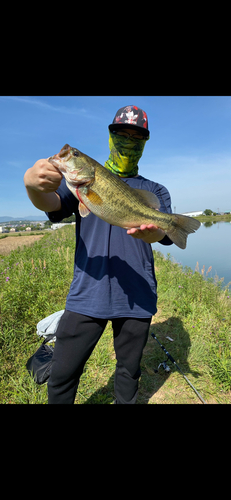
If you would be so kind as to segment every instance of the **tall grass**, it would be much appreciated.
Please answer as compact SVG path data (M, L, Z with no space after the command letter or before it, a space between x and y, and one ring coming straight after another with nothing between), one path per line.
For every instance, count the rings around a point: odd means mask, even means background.
M43 318L65 307L66 298L73 275L75 236L73 226L68 226L46 235L31 247L19 248L8 255L0 257L0 378L0 402L5 403L42 404L47 403L47 385L37 386L26 370L26 362L39 346L41 342L36 333L36 324ZM156 271L158 283L158 313L153 319L152 328L160 339L185 372L195 379L194 384L205 399L212 397L216 401L229 402L231 385L231 356L230 352L231 328L231 300L228 288L222 288L222 281L209 279L209 269L205 280L206 270L197 266L196 271L172 262L170 255L166 258L158 252L154 252ZM116 360L114 352L111 323L109 322L104 334L97 345L86 366L80 382L76 402L87 404L97 403L106 404L114 402L113 379ZM138 403L157 402L163 397L162 402L189 402L196 397L191 389L185 389L185 380L172 368L170 376L160 370L158 374L154 374L154 370L164 358L164 354L150 336L142 361L142 373ZM167 337L173 338L173 342L168 341Z
M212 377L223 390L230 391L231 387L231 353L230 349L231 333L231 293L228 286L223 288L223 280L208 278L211 267L205 272L204 266L200 271L198 262L194 272L191 268L180 266L172 262L170 254L166 258L158 252L154 252L157 269L157 277L159 285L159 303L163 313L169 317L180 318L183 326L190 336L191 346L188 359L195 365L204 367L208 370Z
M1 368L0 401L9 402L19 402L26 401L25 394L27 393L28 400L37 402L32 393L39 394L39 399L41 393L28 378L25 366L27 360L41 343L36 334L36 326L39 320L65 307L66 298L73 275L73 263L75 243L74 228L68 225L65 230L46 235L31 247L23 247L11 252L8 256L0 257L0 282L1 286L0 299L0 360Z

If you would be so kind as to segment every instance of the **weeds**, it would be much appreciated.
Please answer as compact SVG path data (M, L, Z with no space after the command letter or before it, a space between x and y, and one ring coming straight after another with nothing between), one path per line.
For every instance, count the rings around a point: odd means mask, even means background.
M180 318L191 339L191 346L188 359L196 366L203 366L210 373L212 377L224 391L230 391L231 387L231 353L230 349L231 333L231 304L229 287L222 288L223 280L215 276L215 280L208 278L211 267L205 272L204 266L199 272L199 264L197 263L194 273L189 267L183 267L173 263L168 253L167 259L160 253L154 252L156 265L158 269L157 275L159 300L163 312L169 316Z
M75 243L74 228L69 226L62 231L46 235L31 247L20 248L1 258L0 263L0 283L1 287L0 300L0 345L1 349L0 356L1 370L0 393L0 402L19 402L19 394L21 390L21 398L26 400L25 395L25 386L28 391L28 399L33 402L35 397L31 393L32 385L27 383L28 375L25 365L27 360L41 343L36 334L36 326L39 320L55 311L65 308L66 298L73 275L73 268Z

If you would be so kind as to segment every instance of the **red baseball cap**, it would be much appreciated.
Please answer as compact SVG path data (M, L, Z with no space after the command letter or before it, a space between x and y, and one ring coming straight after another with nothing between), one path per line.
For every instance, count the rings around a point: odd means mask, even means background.
M148 120L146 112L136 106L131 105L119 109L116 114L114 118L113 123L109 125L108 129L112 132L121 128L129 128L134 129L140 132L145 138L149 138Z

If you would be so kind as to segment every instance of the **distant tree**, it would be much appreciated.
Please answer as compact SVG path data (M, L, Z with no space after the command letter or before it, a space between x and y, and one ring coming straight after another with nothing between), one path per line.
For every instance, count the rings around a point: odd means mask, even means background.
M207 210L204 210L204 215L209 216L213 214L213 211L209 209L205 209Z
M65 217L62 221L62 223L67 223L76 222L76 219L75 214L72 214L70 217L66 218Z
M52 223L50 220L46 220L48 221L45 221L44 226L46 228L51 227Z

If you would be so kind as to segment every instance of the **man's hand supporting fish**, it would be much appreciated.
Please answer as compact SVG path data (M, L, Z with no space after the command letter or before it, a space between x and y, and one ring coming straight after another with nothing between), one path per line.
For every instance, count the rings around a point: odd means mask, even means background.
M154 243L160 241L164 238L165 234L163 230L152 224L147 225L143 224L142 223L139 229L135 228L131 228L131 229L127 231L127 234L133 236L134 238L141 239L145 242L148 243Z

